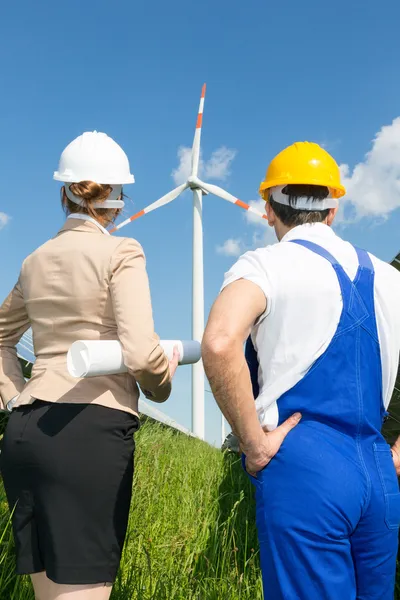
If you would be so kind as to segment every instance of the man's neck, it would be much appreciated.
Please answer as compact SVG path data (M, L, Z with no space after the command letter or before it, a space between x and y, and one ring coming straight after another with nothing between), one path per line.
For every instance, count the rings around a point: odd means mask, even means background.
M275 225L274 226L275 231L278 241L280 242L287 233L299 225L293 226L287 226L282 223L283 222L277 221ZM320 223L327 225L328 225L327 220L326 220Z
M289 227L280 222L279 222L277 223L276 223L274 228L278 241L280 242L285 235L292 229L294 229L294 227Z

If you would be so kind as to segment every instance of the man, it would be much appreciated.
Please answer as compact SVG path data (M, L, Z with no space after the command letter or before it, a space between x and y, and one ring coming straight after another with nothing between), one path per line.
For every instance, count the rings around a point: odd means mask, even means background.
M400 274L394 268L337 237L331 229L344 190L335 160L317 144L297 143L275 156L259 191L266 202L267 221L274 229L280 243L244 254L226 275L222 292L212 308L203 343L204 366L218 404L239 439L248 472L255 486L257 522L265 599L271 600L388 600L393 598L400 506L400 494L390 449L381 435L381 427L394 387L400 353ZM253 388L242 346L250 334L257 357L258 396L254 403ZM400 456L400 444L395 445L393 457Z

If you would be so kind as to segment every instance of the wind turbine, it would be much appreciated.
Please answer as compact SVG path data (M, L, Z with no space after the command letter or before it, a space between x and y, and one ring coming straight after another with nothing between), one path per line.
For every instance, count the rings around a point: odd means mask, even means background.
M173 201L189 188L193 193L193 276L192 299L192 336L194 340L201 341L204 330L204 285L203 252L202 195L212 194L240 207L266 220L266 215L245 203L218 186L201 181L198 177L202 123L206 89L205 83L202 90L192 150L191 165L191 173L187 181L148 206L116 226L110 233L114 233L135 220ZM197 437L204 439L205 432L204 409L204 374L202 361L192 365L192 431Z

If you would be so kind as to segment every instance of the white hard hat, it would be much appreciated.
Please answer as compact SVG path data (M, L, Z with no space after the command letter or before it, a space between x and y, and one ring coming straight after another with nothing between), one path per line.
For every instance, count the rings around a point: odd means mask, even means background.
M84 133L71 142L63 151L60 159L58 171L54 171L54 179L66 183L77 183L83 181L92 181L99 184L129 184L134 183L134 177L131 173L128 159L121 147L111 138L104 133L95 131Z

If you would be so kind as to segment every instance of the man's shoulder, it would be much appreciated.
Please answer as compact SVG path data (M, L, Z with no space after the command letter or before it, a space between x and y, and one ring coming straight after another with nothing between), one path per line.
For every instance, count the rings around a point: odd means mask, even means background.
M261 260L261 259L269 257L274 255L278 255L284 253L291 244L288 244L284 242L275 242L277 243L268 244L264 246L245 252L241 257L255 257Z
M374 267L375 272L379 275L383 276L393 282L394 285L400 286L400 271L394 267L391 263L383 261L371 253L368 253L371 259Z
M389 277L391 277L395 280L400 281L400 271L389 262L387 262L376 256L370 252L368 252L374 266L375 271L380 271L384 273Z
M288 259L290 264L296 249L294 244L283 242L278 242L273 244L272 244L252 250L250 250L243 254L239 259L239 261L244 261L259 265L261 268L270 266L276 264L280 264L280 261Z

